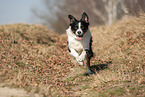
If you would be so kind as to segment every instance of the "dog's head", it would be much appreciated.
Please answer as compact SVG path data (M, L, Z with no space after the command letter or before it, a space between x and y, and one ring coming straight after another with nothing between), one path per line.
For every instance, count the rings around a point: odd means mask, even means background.
M68 15L68 17L70 20L70 24L72 32L75 34L78 40L82 40L83 37L86 32L87 32L89 24L89 20L88 16L85 12L82 14L82 18L79 20L78 20L74 17L72 15Z

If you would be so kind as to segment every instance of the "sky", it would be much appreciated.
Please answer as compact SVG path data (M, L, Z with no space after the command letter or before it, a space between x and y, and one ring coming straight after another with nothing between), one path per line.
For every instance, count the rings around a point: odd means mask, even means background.
M32 15L33 17L31 9L36 7L37 8L41 7L43 5L41 1L42 0L0 0L0 25L8 24L19 23L26 23L31 24L35 21L31 20L33 19Z

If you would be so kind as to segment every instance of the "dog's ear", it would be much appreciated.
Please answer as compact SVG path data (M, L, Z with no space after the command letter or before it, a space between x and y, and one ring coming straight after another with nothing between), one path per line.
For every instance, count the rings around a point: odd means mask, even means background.
M88 15L84 12L82 15L81 21L86 21L84 22L89 23L89 19Z
M69 20L70 18L70 23L72 23L77 20L71 15L68 15Z

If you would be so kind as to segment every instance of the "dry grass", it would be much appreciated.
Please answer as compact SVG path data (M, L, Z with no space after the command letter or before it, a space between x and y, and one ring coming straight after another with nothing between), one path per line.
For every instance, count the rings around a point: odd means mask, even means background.
M4 25L0 27L0 57L0 71L1 77L0 82L2 83L6 83L6 85L11 86L17 87L21 88L22 87L26 89L28 91L32 91L41 93L42 95L53 94L54 87L56 89L58 89L66 83L62 82L61 83L61 78L65 76L69 73L69 69L74 65L70 64L69 55L68 57L66 43L62 42L65 40L59 38L56 34L51 32L45 27L38 25L13 24L15 25ZM63 89L59 90L63 92Z
M73 64L68 54L66 41L67 41L66 35L59 36L53 33L46 28L40 25L30 25L20 24L6 25L0 26L0 75L1 79L0 80L1 83L5 83L5 86L23 88L29 92L38 93L43 96L93 96L103 97L114 96L145 96L145 63L144 59L145 49L145 17L143 16L138 18L134 17L127 20L125 19L109 27L107 26L95 27L91 28L92 33L93 37L93 50L96 56L92 60L91 64L93 69L96 70L96 74L86 77L82 75L86 69L85 67L81 67L76 64Z

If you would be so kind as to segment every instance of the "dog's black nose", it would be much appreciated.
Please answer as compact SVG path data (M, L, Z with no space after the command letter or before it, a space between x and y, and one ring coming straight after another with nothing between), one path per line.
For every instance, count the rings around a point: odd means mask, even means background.
M81 31L76 32L80 35L81 33Z

